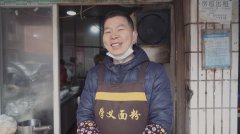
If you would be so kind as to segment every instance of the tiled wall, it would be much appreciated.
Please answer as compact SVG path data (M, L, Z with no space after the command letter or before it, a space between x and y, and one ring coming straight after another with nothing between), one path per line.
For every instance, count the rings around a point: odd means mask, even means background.
M238 60L239 50L239 31L238 4L239 6L238 0L232 0L233 12L232 20L231 24L209 24L202 22L200 22L198 18L199 14L197 10L199 0L189 0L188 3L190 7L187 8L188 11L185 22L186 40L186 50L185 54L187 63L187 67L186 69L187 73L187 77L186 82L193 93L193 95L191 99L188 107L189 113L189 134L237 134L237 108L238 86L238 66L239 58ZM226 69L206 70L202 68L202 58L201 35L201 29L230 29L231 35L231 46L232 50L231 52L232 56L231 67L230 69Z

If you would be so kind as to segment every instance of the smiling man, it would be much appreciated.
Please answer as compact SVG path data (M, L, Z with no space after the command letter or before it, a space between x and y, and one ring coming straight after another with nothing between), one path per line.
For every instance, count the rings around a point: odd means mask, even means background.
M112 11L106 15L103 24L104 24L103 39L104 46L108 51L102 64L98 64L90 70L87 76L84 89L81 98L80 104L77 111L78 131L79 134L99 133L104 134L165 134L171 132L172 120L172 101L169 81L162 65L151 62L144 51L136 45L137 35L136 31L134 29L133 23L128 14L120 11Z
M136 42L137 36L137 35L133 28L133 24L128 21L131 21L121 16L117 16L110 18L105 21L104 25L103 42L105 47L109 52L108 51L107 55L113 58L114 65L115 64L119 64L124 63L132 59L134 55L132 54L133 52L132 47L135 42Z

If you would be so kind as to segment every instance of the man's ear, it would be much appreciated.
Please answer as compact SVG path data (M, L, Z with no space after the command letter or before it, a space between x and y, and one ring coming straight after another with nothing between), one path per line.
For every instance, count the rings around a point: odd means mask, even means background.
M137 31L133 31L133 40L132 44L136 44L137 43L137 39L138 35Z

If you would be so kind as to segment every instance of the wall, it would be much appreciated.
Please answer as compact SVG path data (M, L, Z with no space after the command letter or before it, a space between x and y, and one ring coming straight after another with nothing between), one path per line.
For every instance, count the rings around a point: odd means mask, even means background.
M185 6L185 27L186 47L185 53L186 61L186 82L193 94L187 109L189 112L189 116L187 120L189 123L188 133L193 134L237 134L237 108L238 86L239 45L239 30L238 32L239 27L238 10L239 6L238 0L233 0L232 3L233 10L232 11L232 20L230 24L209 23L201 22L199 18L198 5L199 0L186 0ZM231 68L227 69L214 69L216 70L206 69L206 70L202 68L203 60L202 56L203 52L201 44L201 29L230 29L230 32L232 35L230 39L231 43L231 53L232 59Z

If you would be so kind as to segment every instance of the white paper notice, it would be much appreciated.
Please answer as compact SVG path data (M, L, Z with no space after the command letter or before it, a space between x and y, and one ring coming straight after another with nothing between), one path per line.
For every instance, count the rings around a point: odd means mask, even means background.
M205 58L205 68L229 68L230 66L230 50L229 33L227 32L223 33L215 34L205 34L204 36L204 40Z
M200 21L205 22L210 22L225 23L229 23L231 22L232 14L232 0L199 0L199 17Z

